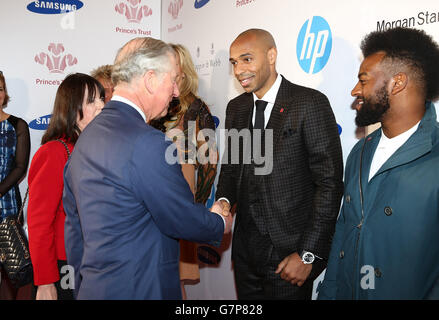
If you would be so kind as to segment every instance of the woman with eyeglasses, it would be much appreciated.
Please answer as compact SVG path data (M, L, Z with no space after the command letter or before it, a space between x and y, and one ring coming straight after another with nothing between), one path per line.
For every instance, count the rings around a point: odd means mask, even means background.
M62 280L63 276L73 276L72 271L67 264L64 237L64 228L65 214L62 201L63 187L63 170L70 154L80 134L84 129L104 107L105 91L101 84L89 75L76 73L66 77L60 85L56 94L52 115L49 126L42 138L42 145L35 154L32 160L28 175L29 189L28 218L29 247L34 274L34 283L37 288L35 295L37 300L73 300L73 279Z
M0 71L0 182L0 221L9 216L17 215L22 203L19 187L19 183L25 175L28 167L30 150L30 142L29 129L27 123L23 120L7 113L4 110L10 99L8 94L4 75ZM4 269L0 268L1 275L0 292L0 300L16 300L18 289L13 286L9 280Z

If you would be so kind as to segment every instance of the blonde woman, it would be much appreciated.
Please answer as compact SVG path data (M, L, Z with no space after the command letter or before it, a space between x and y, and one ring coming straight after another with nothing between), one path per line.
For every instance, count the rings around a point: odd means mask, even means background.
M216 175L218 155L214 135L215 126L213 118L206 104L197 96L198 86L198 77L189 51L183 45L171 44L176 53L179 68L179 73L177 80L180 96L172 101L167 115L159 121L152 121L151 125L163 131L178 144L179 155L181 159L182 172L192 191L196 202L205 204L210 194ZM184 284L195 284L200 281L200 276L197 255L197 244L184 240L180 240L180 276L183 299L187 299Z

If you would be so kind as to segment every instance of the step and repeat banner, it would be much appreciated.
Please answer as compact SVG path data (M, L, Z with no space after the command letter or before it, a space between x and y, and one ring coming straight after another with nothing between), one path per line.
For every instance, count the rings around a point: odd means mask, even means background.
M243 92L239 84L234 78L229 60L229 45L241 32L250 28L262 28L270 32L275 39L278 51L277 71L293 82L314 88L326 94L330 101L338 124L342 144L344 161L357 140L354 120L356 111L349 109L354 99L349 95L357 80L358 69L362 59L359 45L363 36L372 31L401 26L423 29L439 41L439 2L435 0L406 1L356 0L339 0L333 1L314 0L162 0L162 40L185 45L191 53L200 79L199 95L206 101L217 121L219 128L224 128L225 110L228 101ZM194 286L186 286L189 298L198 299L236 299L230 252L230 238L223 243L220 249L204 246L199 247L199 258L201 262L201 282ZM314 299L316 296L316 289L323 275L314 282Z
M406 1L356 0L338 0L331 2L324 0L79 0L49 0L43 1L17 0L0 3L0 23L2 34L0 57L0 70L4 72L11 101L4 111L22 118L29 123L31 135L31 158L39 147L42 135L49 122L57 87L68 74L75 72L88 73L99 66L112 63L119 48L130 39L140 36L149 36L185 45L191 53L200 79L199 95L209 106L219 129L224 128L225 110L228 101L244 91L234 78L229 60L229 46L239 33L250 28L264 28L274 35L278 50L277 70L290 81L320 90L329 98L339 127L344 161L357 139L354 121L355 112L349 108L354 99L349 95L357 80L358 69L362 59L359 45L363 36L372 31L401 26L423 29L439 41L439 2L435 0ZM202 278L198 284L186 287L189 299L236 299L231 258L231 238L229 235L219 248L200 245L198 251ZM27 178L20 185L22 195L27 187ZM314 298L322 275L314 283ZM208 206L213 203L214 187ZM219 143L221 153L224 146Z
M0 48L0 69L5 76L8 92L11 99L4 112L23 118L29 125L31 141L30 161L41 144L41 139L49 123L57 89L64 78L71 73L79 72L88 74L101 65L112 64L118 49L135 36L149 36L161 38L161 0L48 0L42 1L16 0L14 1L0 1L0 26L2 33ZM23 197L27 187L27 177L19 185Z
M17 0L15 1L2 1L0 5L0 24L2 32L0 55L0 68L5 76L11 101L4 111L20 117L29 123L31 138L31 158L40 145L42 136L49 122L57 88L63 79L70 73L80 72L89 74L93 69L106 64L112 64L118 50L124 43L137 36L149 36L160 38L161 0L58 0L35 1ZM27 187L27 178L20 185L23 194Z

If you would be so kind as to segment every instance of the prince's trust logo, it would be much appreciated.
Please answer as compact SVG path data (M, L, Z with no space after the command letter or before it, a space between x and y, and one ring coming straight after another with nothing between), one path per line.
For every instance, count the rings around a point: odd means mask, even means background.
M143 18L147 17L152 15L152 9L145 5L140 5L142 0L126 0L127 3L120 3L115 6L115 11L120 14L125 15L128 22L133 23L140 23Z
M168 9L168 13L174 18L172 19L177 19L178 17L178 15L183 5L183 0L175 0L171 2L170 3Z
M78 59L70 54L64 54L65 49L63 44L59 43L50 43L48 47L48 52L42 52L36 55L34 59L36 63L46 66L50 73L64 73L64 71L68 66L72 66L78 63Z

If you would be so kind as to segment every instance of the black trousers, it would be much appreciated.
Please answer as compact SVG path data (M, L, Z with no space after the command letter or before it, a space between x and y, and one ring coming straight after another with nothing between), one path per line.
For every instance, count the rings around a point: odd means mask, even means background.
M233 258L235 281L238 299L243 300L308 300L312 299L313 280L308 280L300 287L282 279L279 274L275 273L279 263L285 258L280 256L272 244L269 236L260 234L254 225L247 225L242 232L238 229L233 241Z
M62 277L63 279L64 274L61 273L61 269L62 267L67 265L67 261L63 260L58 260L58 271L60 274L60 280L54 283L57 291L58 300L74 300L74 296L73 291L72 289L63 289L61 285ZM37 286L33 285L33 299L35 300L36 298Z

